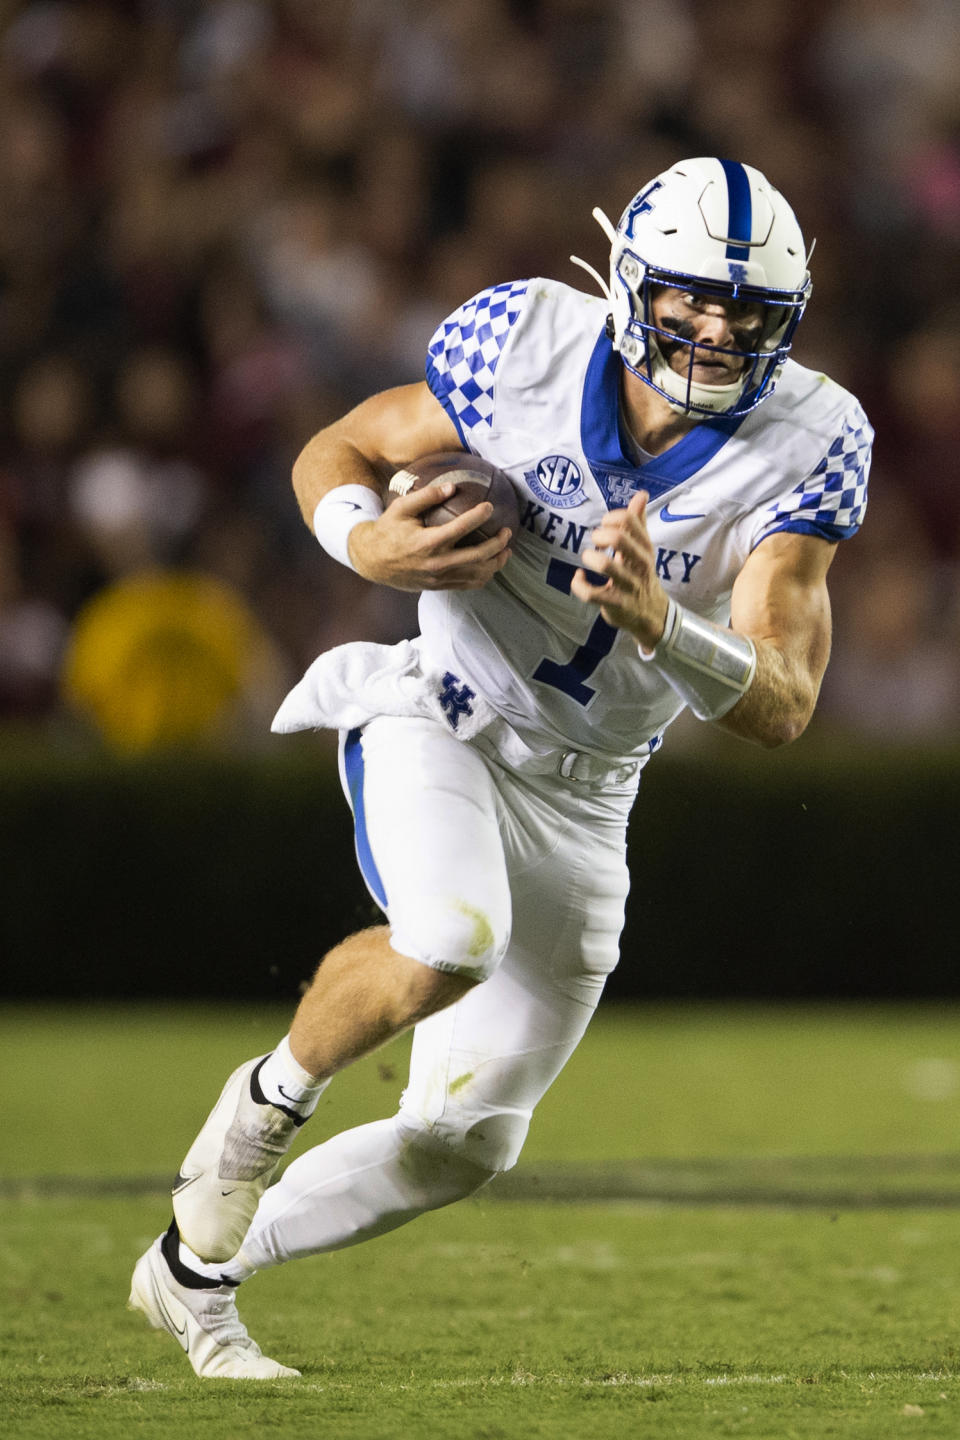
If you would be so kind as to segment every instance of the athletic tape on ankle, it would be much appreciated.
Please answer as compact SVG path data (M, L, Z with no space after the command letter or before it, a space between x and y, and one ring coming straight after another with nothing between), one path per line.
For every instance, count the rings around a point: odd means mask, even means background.
M639 647L640 658L654 666L699 719L712 720L720 718L735 705L752 683L757 665L756 648L752 640L725 627L699 617L670 599L663 635L652 653Z
M369 520L374 522L383 513L384 505L379 495L367 485L349 484L335 487L324 495L315 508L313 519L314 532L323 549L335 559L352 570L357 570L349 556L348 537L355 525Z

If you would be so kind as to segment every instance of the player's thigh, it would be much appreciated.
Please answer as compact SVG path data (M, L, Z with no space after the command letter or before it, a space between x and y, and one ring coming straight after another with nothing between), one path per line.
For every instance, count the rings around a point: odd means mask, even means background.
M522 802L506 803L503 819L513 895L514 926L508 951L495 974L451 1007L416 1027L409 1080L402 1107L407 1121L490 1170L507 1169L517 1161L535 1107L576 1049L591 1019L608 973L616 964L628 883L623 840L628 803L623 806L623 821L592 828L529 795Z
M510 934L510 895L498 815L498 797L490 772L480 756L432 720L383 717L347 737L343 750L344 778L354 812L358 857L368 886L388 917L393 948L430 966L483 979L498 965Z
M536 985L544 983L593 1009L599 986L617 964L629 885L626 851L627 826L634 795L632 787L602 791L581 790L547 779L538 779L521 786L506 786L500 794L503 814L501 822L513 908L510 954L512 963Z

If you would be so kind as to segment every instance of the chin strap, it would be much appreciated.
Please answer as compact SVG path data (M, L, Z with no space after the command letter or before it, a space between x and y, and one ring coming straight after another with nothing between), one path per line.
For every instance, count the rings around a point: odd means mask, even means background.
M609 304L611 300L611 292L609 286L592 264L589 263L574 255L569 256L570 261L590 274L600 287Z
M647 338L646 344L634 334L626 333L621 341L620 352L625 364L662 394L674 411L687 415L707 412L725 414L743 393L749 377L745 376L725 386L706 386L687 381L683 374L673 370L663 356L652 335ZM648 345L650 350L650 363L649 374L644 370Z
M600 275L593 265L572 254L569 258L571 262L584 270L596 281L608 303L612 303L612 292L610 284ZM600 207L594 207L591 213L603 230L611 246L615 244L617 237L617 231L610 219Z
M712 412L726 413L731 405L739 399L747 383L745 377L723 386L707 386L687 381L681 373L675 371L669 366L657 347L653 346L652 367L653 380L667 396L669 403L685 414L693 407Z

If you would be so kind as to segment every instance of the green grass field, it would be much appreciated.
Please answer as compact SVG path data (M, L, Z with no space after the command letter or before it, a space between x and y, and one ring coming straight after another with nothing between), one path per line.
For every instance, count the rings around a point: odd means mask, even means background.
M519 1168L478 1197L367 1245L261 1275L241 1292L241 1313L268 1353L303 1370L301 1381L199 1382L175 1346L124 1308L132 1263L169 1217L164 1188L230 1067L280 1038L287 1014L253 1009L21 1006L0 1016L0 1074L7 1103L0 1139L0 1416L10 1437L193 1437L209 1440L333 1436L351 1440L507 1440L523 1437L763 1437L767 1439L960 1435L960 1009L938 1007L653 1007L604 1011L541 1109ZM392 1110L403 1082L407 1042L398 1042L334 1084L300 1144Z

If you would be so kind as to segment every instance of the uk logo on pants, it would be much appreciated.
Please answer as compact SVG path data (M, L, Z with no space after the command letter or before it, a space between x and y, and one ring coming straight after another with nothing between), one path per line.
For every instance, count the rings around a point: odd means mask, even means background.
M462 681L453 672L447 671L442 678L442 687L438 693L439 702L452 729L456 731L461 717L474 714L472 701L476 698L476 692Z

